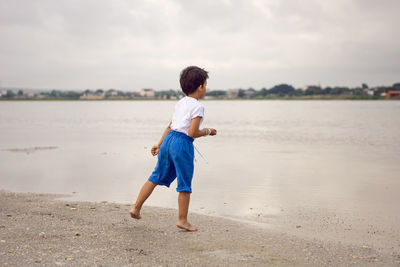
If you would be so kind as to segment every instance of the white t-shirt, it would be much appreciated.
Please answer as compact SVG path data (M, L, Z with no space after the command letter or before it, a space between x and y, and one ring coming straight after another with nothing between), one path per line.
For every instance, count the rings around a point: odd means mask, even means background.
M172 121L171 128L172 130L184 133L188 136L188 132L192 118L201 117L200 124L202 123L204 115L204 108L203 104L196 99L195 98L186 96L177 102L173 116Z

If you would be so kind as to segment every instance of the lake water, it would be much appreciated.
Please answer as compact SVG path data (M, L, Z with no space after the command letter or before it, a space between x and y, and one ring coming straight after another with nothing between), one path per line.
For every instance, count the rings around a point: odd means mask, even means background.
M325 219L340 218L336 227L362 226L366 231L370 228L389 232L398 238L400 206L400 101L203 101L206 111L203 126L217 128L218 136L200 138L195 141L195 145L208 162L196 154L195 173L192 186L193 190L190 209L198 213L235 218L279 227L281 223L290 228L299 223L323 228ZM175 101L124 101L90 102L51 101L47 102L0 102L0 189L22 192L67 193L75 192L73 199L97 201L134 202L140 188L152 171L156 163L156 157L151 156L150 149L158 140L171 118ZM146 204L155 206L177 208L176 181L169 188L158 187Z

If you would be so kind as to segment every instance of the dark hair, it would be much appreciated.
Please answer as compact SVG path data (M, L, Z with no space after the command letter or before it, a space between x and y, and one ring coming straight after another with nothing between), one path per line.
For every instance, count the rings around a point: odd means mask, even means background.
M201 85L203 85L208 77L208 72L196 66L189 66L182 70L180 76L180 84L183 92L187 95L188 95L196 91L197 88Z

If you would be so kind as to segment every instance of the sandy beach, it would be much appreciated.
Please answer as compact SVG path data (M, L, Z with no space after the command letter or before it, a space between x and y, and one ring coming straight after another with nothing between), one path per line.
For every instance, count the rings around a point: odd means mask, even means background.
M190 214L190 221L199 228L199 232L189 233L175 227L177 210L150 207L146 206L142 211L143 219L135 220L129 217L130 205L104 202L99 203L89 202L73 202L56 200L64 195L58 195L23 193L14 193L0 190L1 207L0 218L0 259L2 266L80 266L84 265L99 266L311 266L400 266L400 255L390 253L364 245L351 245L338 242L301 238L292 235L222 218L194 214Z

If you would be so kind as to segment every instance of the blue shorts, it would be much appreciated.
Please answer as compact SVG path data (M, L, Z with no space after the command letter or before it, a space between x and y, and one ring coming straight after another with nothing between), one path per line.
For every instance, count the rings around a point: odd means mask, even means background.
M164 185L168 187L177 177L177 191L180 192L186 191L192 193L191 184L194 168L194 154L193 143L194 139L183 133L172 130L165 136L159 151L157 165L148 180L158 185Z

